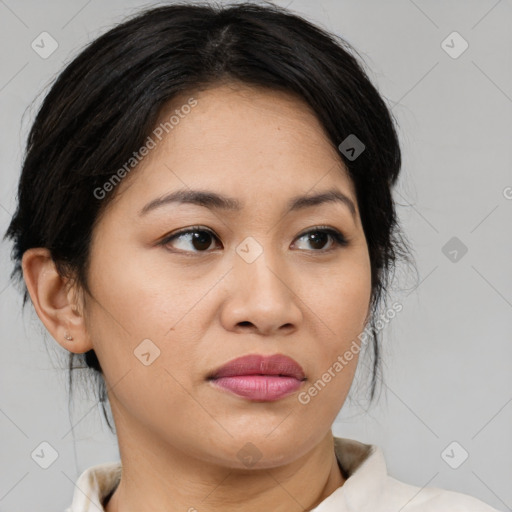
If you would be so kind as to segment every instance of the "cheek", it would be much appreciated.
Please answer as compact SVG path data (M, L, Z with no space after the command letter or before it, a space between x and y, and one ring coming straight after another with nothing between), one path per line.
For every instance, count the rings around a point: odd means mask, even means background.
M178 320L183 306L183 299L187 293L182 286L176 285L176 280L164 275L161 268L146 263L140 250L121 244L106 244L91 257L90 279L91 289L96 299L100 325L121 333L121 337L130 337L133 344L146 338L162 338Z
M196 355L193 348L198 335L190 321L196 314L195 310L188 314L201 295L201 290L189 283L184 283L179 275L163 275L161 267L145 263L142 257L137 257L136 251L119 250L117 246L104 246L101 253L94 254L90 270L90 287L94 297L88 308L88 329L102 367L110 385L114 385L128 373L123 386L136 396L149 397L155 392L148 385L160 381L163 387L169 387L169 400L174 396L179 397L181 389L172 376L187 386ZM144 407L149 402L147 398L140 403Z
M334 421L345 401L353 381L361 349L361 335L368 310L371 290L371 282L366 272L356 273L339 275L325 286L323 291L318 297L318 309L322 334L317 335L314 344L310 345L306 359L315 362L312 366L313 371L304 390L298 397L298 402L305 408L303 412L316 420L321 417L323 423L330 424Z
M320 280L313 279L308 285L310 289L309 295L312 308L326 328L326 332L335 340L334 344L340 349L348 342L348 343L364 329L364 323L367 316L371 295L371 269L369 260L366 252L358 251L339 263L336 267L331 267L329 273L321 276Z
M357 254L353 253L342 262L326 276L316 282L316 286L309 286L315 293L310 293L307 301L314 313L318 327L314 343L309 346L307 358L312 361L316 361L311 384L318 381L317 390L312 390L313 395L323 395L314 399L318 403L342 405L345 396L349 389L356 370L361 346L361 334L364 330L371 296L371 270L367 252L362 251ZM329 406L328 411L334 411Z
M355 271L350 273L345 274L331 285L330 292L332 299L330 303L330 318L332 319L333 329L343 340L357 336L363 329L369 306L371 291L371 284L370 271L368 268L368 272L364 271L359 272Z

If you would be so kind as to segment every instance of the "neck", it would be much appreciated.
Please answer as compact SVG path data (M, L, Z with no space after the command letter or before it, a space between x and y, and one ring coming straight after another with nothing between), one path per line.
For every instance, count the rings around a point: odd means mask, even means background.
M225 512L258 512L262 510L272 510L276 512L288 512L292 510L311 510L344 483L344 478L338 465L334 450L334 441L331 431L309 451L286 465L264 469L244 470L211 463L187 453L175 446L164 445L141 433L127 435L118 429L118 434L122 464L122 479L105 508L106 512L133 512L143 510L174 512L212 512L221 510Z

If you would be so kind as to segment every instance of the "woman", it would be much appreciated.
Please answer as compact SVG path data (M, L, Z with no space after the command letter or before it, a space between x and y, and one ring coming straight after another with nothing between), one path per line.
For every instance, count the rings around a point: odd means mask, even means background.
M344 42L279 7L244 4L221 7L177 4L145 11L96 39L64 69L47 95L31 130L19 187L19 205L6 234L14 241L15 276L24 280L24 305L29 297L39 317L56 341L70 352L70 371L76 358L99 379L100 400L108 393L122 460L90 467L80 476L69 512L104 510L108 512L155 511L333 511L446 510L493 511L491 507L470 496L436 488L418 488L388 476L382 452L377 446L333 436L331 427L349 392L361 352L369 343L372 361L371 398L375 394L379 364L379 348L375 320L397 259L408 260L407 246L400 233L391 192L400 172L401 154L391 113Z

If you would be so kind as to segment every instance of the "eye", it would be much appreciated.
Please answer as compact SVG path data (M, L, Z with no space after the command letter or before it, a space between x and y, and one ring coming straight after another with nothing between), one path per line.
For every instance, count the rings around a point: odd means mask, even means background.
M305 239L311 243L314 248L314 252L328 252L337 248L348 245L348 241L342 233L336 229L324 227L317 227L299 236L298 240ZM323 249L327 242L328 244L329 238L332 242L330 249Z
M194 226L194 227L183 230L166 237L160 243L160 245L167 246L172 242L177 241L181 247L178 246L179 251L186 252L206 252L210 247L212 238L218 239L216 235L211 231L200 226ZM176 242L172 245L176 248ZM193 250L189 249L192 244Z
M165 237L158 245L167 246L171 245L180 252L189 253L209 252L213 240L219 240L217 236L210 230L201 226L193 226L193 227L182 230ZM313 245L313 252L329 252L339 247L348 245L348 241L342 233L336 229L325 227L317 227L306 232L299 236L298 240L304 239ZM331 247L327 249L323 247L331 240Z

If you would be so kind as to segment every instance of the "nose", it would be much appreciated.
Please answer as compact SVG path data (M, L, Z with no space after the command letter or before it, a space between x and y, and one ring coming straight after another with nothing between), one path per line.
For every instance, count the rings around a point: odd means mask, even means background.
M290 266L286 267L285 262L267 256L268 252L266 249L255 261L249 263L239 256L235 255L232 269L228 277L228 296L221 313L221 320L225 328L230 331L247 332L252 332L264 335L289 334L296 331L302 319L301 300L294 290L298 285L297 280L299 276L292 270Z

